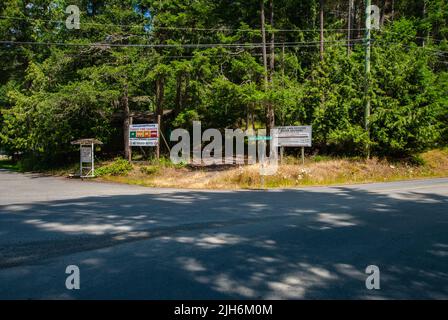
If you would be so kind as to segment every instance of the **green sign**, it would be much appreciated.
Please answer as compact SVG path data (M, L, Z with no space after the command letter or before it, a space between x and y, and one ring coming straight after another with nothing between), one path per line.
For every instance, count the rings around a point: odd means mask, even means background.
M250 141L267 141L272 140L272 137L270 136L249 136L248 139Z

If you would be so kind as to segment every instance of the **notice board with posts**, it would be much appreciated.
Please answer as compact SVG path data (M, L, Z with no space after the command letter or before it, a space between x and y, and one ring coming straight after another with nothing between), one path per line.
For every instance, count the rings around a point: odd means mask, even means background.
M278 137L273 141L277 141L277 147L312 147L312 126L284 126L282 127L274 127L272 136Z

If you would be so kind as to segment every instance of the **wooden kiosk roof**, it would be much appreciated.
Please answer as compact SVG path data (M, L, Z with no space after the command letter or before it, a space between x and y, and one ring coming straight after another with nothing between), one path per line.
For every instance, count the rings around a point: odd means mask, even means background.
M71 142L72 145L87 145L96 144L100 145L104 144L99 140L94 138L89 138L85 139L79 139Z

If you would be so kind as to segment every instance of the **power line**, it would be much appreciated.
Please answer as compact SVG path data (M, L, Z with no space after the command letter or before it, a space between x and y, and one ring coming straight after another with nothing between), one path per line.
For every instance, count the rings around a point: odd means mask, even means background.
M408 49L417 49L429 51L433 52L435 54L439 54L443 55L448 54L448 51L445 51L428 47L429 46L418 46L414 47L407 45L404 44L400 42L385 41L379 40L381 41L376 40L372 42L377 46L380 45L386 45L395 44Z
M56 42L17 41L1 40L0 44L7 45L27 45L50 46L80 47L115 48L124 48L128 47L141 48L188 48L192 49L203 48L228 48L226 49L237 48L254 49L262 47L262 43L221 43L207 44L203 43L195 44L129 44L107 43L78 43ZM302 49L307 48L317 48L319 41L306 41L304 42L291 42L275 43L276 48L283 46L286 48L298 48ZM332 47L343 47L347 46L346 40L326 40L326 45ZM374 47L383 46L388 46L392 44L400 45L403 48L412 49L413 47L405 45L399 42L380 42L374 41L373 43ZM438 50L427 47L414 47L418 49L429 51L433 54L442 55L448 55L447 51ZM351 41L359 43L364 41L364 39L359 38L351 40ZM186 57L184 56L179 56L179 58Z
M150 26L148 22L148 24L117 24L105 23L85 22L81 22L81 25L103 26L130 27L128 28L138 27L145 28L152 27L147 31L156 29L165 30L197 31L215 31L219 32L224 31L249 32L256 32L261 31L257 28L249 29L236 28L220 27L211 28L189 27L178 27L172 26L168 27L160 26ZM56 23L65 24L65 21L59 20L44 19L28 17L20 17L6 16L0 15L0 18L4 19L21 20L41 21L46 22L51 22ZM319 29L279 29L273 28L265 31L269 32L319 32ZM344 32L349 30L346 28L334 29L328 28L330 29L324 29L325 32L338 31ZM357 31L361 31L366 29L364 28L354 28L350 30Z
M128 47L145 48L189 48L193 49L198 48L245 48L249 49L254 48L261 48L263 43L214 43L208 44L204 43L192 44L130 44L108 43L78 43L56 42L45 42L23 41L0 40L0 44L7 45L27 45L50 46L82 47L97 47L101 48L116 47L124 48ZM301 42L288 42L276 43L274 44L277 48L283 46L287 48L315 48L319 43L319 41L305 41ZM347 44L346 40L325 40L326 46L346 46ZM374 46L384 46L394 44L399 45L402 47L410 49L414 47L404 45L399 42L381 42L373 41ZM448 55L448 51L439 50L427 47L416 47L416 48L433 52L435 54ZM359 38L355 39L350 40L359 43L364 41L364 39Z
M415 36L414 36L412 37L417 39L424 40L431 40L440 44L441 42L448 41L445 39L436 39L432 37L428 36L429 37ZM382 32L392 34L399 35L403 36L400 33L388 30L381 30Z
M106 43L78 43L56 42L46 42L24 41L20 41L0 40L0 44L11 45L36 45L59 46L102 47L131 47L154 48L213 48L217 47L230 48L234 47L257 48L262 47L262 43L223 43L207 44L203 43L193 44L128 44ZM319 41L310 41L306 42L291 42L275 43L274 45L278 47L280 46L291 47L298 47L319 44ZM325 42L329 44L334 43L345 43L345 40L328 40ZM353 41L362 41L362 39L353 39Z

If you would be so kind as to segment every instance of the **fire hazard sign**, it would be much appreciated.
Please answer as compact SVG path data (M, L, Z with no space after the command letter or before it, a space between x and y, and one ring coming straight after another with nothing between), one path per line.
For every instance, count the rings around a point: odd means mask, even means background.
M157 146L159 142L159 135L158 124L135 124L130 126L130 132L129 136L130 142L130 146Z

